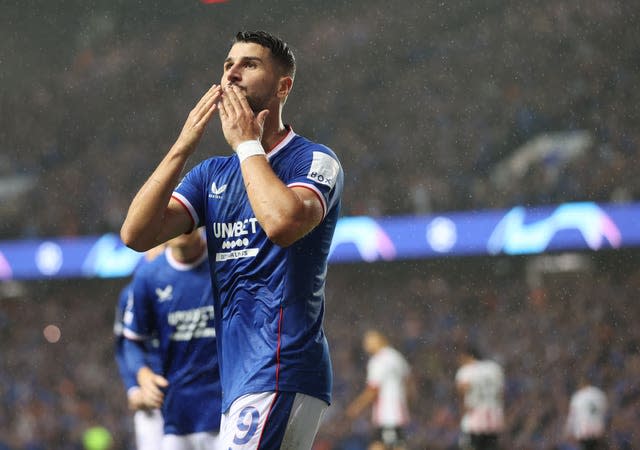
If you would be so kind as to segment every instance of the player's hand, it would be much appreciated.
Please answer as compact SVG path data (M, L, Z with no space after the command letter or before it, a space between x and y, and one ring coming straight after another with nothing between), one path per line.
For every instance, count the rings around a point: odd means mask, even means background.
M129 391L128 396L128 406L130 410L135 411L148 408L144 401L144 397L141 389L139 388L133 388Z
M218 107L218 103L222 93L220 85L214 84L204 95L190 113L177 140L175 145L185 150L190 154L194 151L201 138L204 133L205 128L211 117Z
M150 408L160 408L164 399L164 394L162 389L167 387L169 384L165 378L155 373L147 367L142 367L138 372L137 379L143 395L143 400L146 406Z
M240 143L250 140L261 140L265 121L269 111L266 109L255 115L248 102L245 95L237 86L229 85L224 88L222 98L219 104L219 114L222 126L223 133L230 146L235 150Z

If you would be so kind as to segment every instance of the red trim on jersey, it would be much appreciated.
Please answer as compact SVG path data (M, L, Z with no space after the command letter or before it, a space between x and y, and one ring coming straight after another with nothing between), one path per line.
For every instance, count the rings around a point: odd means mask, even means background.
M325 200L319 192L310 186L306 184L302 183L290 183L292 184L288 185L289 188L298 187L304 188L314 193L320 202L323 210L322 215L323 219L325 217L327 210L326 212Z
M172 195L171 198L177 201L186 211L192 223L191 230L195 229L196 224L191 212L185 203L176 196Z
M293 130L292 130L291 126L287 125L285 125L285 129L287 130L287 133L277 142L265 153L269 153L280 145L289 135Z

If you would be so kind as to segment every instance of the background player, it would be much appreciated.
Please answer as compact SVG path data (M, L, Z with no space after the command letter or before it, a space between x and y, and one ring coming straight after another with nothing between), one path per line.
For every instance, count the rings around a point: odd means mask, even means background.
M460 366L455 377L456 387L462 401L461 438L461 448L479 450L494 450L499 448L499 434L503 431L504 425L503 397L504 393L504 374L500 365L494 361L482 359L478 350L470 346L461 351L459 357Z
M211 272L214 289L221 375L224 393L221 438L224 448L310 448L322 415L330 400L332 376L328 348L322 325L324 310L324 287L330 244L339 214L343 175L339 161L331 150L297 135L282 120L282 109L293 85L295 73L295 59L287 44L266 32L242 32L237 35L224 63L220 87L215 84L192 110L176 142L133 200L121 231L122 240L132 248L142 251L199 225L206 224L210 259L216 266ZM234 156L208 159L189 172L179 186L175 188L188 157L193 153L209 120L218 109L225 140L235 152Z
M115 357L119 372L126 391L128 406L134 413L134 430L137 450L156 450L160 448L163 431L163 422L160 410L145 404L143 396L137 381L136 370L131 368L128 364L125 352L124 323L124 317L127 309L132 310L133 295L130 282L121 291L115 313L114 329L115 339ZM160 359L157 340L145 343L146 364L155 371L161 371ZM145 253L140 265L150 262L164 250L164 245L160 245Z
M389 449L399 450L405 448L404 439L404 429L409 423L408 396L411 389L410 367L405 358L396 350L390 346L386 337L376 330L370 330L365 333L363 339L363 348L370 357L367 366L367 386L360 394L348 407L346 411L347 416L352 420L359 415L364 409L373 404L372 419L373 423L376 428L376 434L369 448L372 450Z
M569 436L579 442L581 450L597 450L607 448L605 439L608 404L606 394L599 388L590 384L586 378L582 378L577 391L573 393L570 402L569 412L566 425L566 430Z
M164 435L161 448L165 450L200 450L217 448L220 414L220 401L221 397L215 337L213 302L205 242L199 231L169 240L166 251L152 262L142 267L135 273L132 283L133 300L126 312L124 333L127 338L125 345L130 366L135 368L144 404L161 409L164 420ZM143 344L156 337L160 342L161 371L155 370L145 363L145 348Z
M120 375L126 390L128 406L134 413L134 426L136 445L137 450L156 450L160 448L163 431L163 422L160 410L145 404L142 392L138 384L135 369L130 368L126 358L123 332L124 326L124 318L127 308L132 309L133 295L130 283L121 291L116 311L116 317L114 325L115 343L115 356ZM152 342L148 342L145 350L146 358L146 365L160 371L160 361L157 349Z

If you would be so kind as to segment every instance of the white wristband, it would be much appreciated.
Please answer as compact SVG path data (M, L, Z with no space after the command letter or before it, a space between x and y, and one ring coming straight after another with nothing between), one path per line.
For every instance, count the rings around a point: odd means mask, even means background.
M235 150L241 163L249 157L259 155L266 155L266 154L259 140L248 140L250 141L245 141L239 144Z

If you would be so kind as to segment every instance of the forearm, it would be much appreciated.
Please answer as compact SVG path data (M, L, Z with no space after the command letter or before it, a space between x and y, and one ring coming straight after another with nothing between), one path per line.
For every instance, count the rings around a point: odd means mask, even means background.
M376 400L378 392L376 388L368 387L363 391L362 391L358 397L351 403L347 409L347 415L352 419L360 415L364 409L370 405Z
M279 245L285 247L292 244L309 232L322 218L321 208L317 207L314 203L318 203L316 198L311 199L302 197L293 189L288 187L278 178L265 157L250 157L241 163L241 168L245 186L251 206L258 221L270 240Z
M201 138L205 128L216 108L216 104L220 97L220 87L214 84L205 94L191 111L176 142L134 198L130 207L126 218L121 229L121 238L126 245L138 251L145 251L174 237L189 230L189 219L184 220L182 216L168 208L172 192L179 180L188 158L195 150L197 145Z
M130 370L127 362L125 356L123 349L119 348L116 351L116 361L121 378L125 388L125 390L128 390L134 386L137 386L137 381L136 376L134 371ZM123 341L120 345L124 345Z
M137 380L137 375L140 369L146 366L146 353L143 342L129 339L124 339L124 353L126 366L131 373L135 374L136 382Z
M121 238L126 245L138 251L146 251L174 236L163 236L163 224L172 192L179 181L190 153L184 148L174 145L133 199L121 229Z

